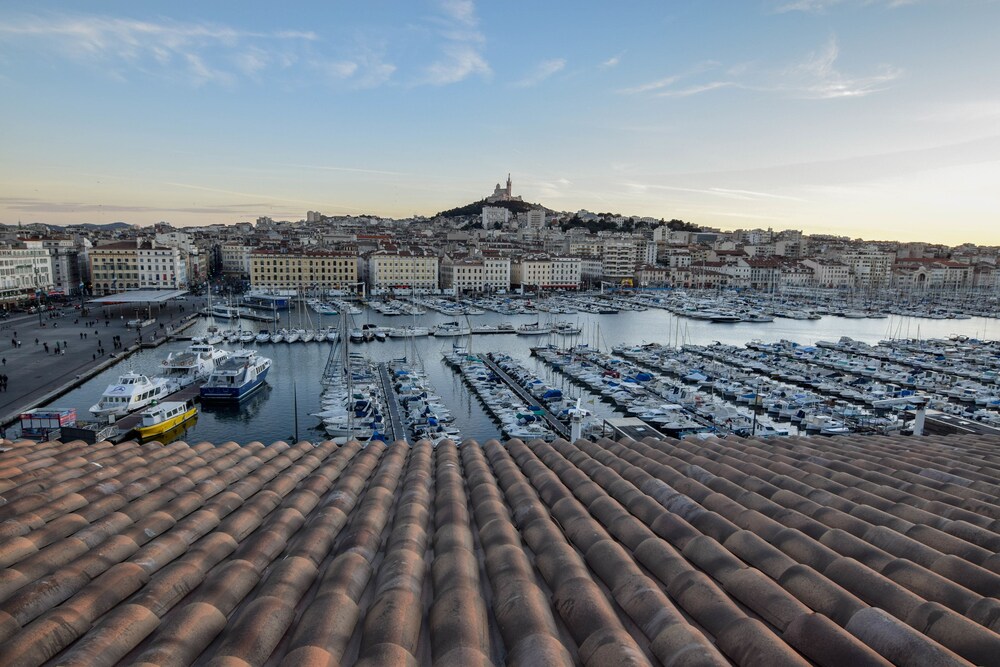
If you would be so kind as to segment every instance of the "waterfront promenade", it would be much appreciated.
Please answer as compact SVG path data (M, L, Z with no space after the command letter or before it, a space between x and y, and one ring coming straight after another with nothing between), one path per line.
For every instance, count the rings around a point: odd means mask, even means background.
M63 308L38 314L22 314L0 321L0 373L8 377L6 391L0 391L0 426L8 427L22 411L45 403L112 365L138 348L140 333L127 327L128 321L136 317L136 304L101 306L84 304L88 314L70 304ZM147 311L157 322L141 329L142 342L146 344L162 342L168 334L183 326L203 306L202 299L190 298L185 301L172 301L152 306L149 313L144 305L139 316L145 318ZM120 337L121 347L115 349L114 336ZM90 415L80 414L78 418L85 419Z

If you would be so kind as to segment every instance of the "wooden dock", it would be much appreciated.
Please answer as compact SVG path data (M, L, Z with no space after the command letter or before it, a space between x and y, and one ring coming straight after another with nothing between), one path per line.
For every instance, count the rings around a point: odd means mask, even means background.
M403 425L399 410L399 404L389 372L386 363L379 363L377 367L380 375L383 387L383 394L385 398L389 415L389 427L390 433L386 434L390 436L390 442L401 439L406 440L406 431Z

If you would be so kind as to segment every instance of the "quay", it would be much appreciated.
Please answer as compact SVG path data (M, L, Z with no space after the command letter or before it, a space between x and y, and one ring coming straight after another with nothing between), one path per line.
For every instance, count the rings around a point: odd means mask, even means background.
M560 436L568 439L570 436L570 428L561 422L536 398L529 393L515 381L490 358L487 356L480 357L484 364L500 378L506 384L523 400L530 406L538 406L542 412L543 417L549 426Z
M144 347L155 347L171 340L173 335L192 325L197 308L195 299L184 303L169 302L154 308L153 313L159 327L149 327L140 335L125 325L133 317L135 304L98 305L87 303L82 309L69 305L58 309L8 318L0 326L0 372L8 376L7 392L0 393L0 428L13 424L24 411L44 405L72 390ZM113 345L113 336L118 336L124 346L116 350ZM54 353L57 342L61 353Z
M389 417L390 442L394 442L398 440L405 440L407 435L400 416L399 409L399 405L393 384L388 371L387 363L383 362L377 365L383 388L383 394L386 400Z

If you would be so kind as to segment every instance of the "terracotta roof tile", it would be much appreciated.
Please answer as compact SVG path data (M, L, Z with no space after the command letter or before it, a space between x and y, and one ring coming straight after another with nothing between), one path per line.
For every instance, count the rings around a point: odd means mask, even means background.
M0 454L0 650L0 663L217 665L422 664L723 664L720 649L735 664L989 664L1000 652L1000 502L1000 440L989 436L912 438L851 436L839 438L738 439L553 442L417 445L307 443L191 444L25 443Z

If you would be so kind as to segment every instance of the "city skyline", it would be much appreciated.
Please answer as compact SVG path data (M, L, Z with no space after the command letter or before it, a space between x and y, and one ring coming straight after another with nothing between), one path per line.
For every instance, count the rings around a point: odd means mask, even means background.
M234 222L262 215L299 220L307 209L330 214L427 215L482 198L511 171L516 194L559 211L581 209L682 220L723 229L773 227L866 238L1000 244L1000 97L991 86L1000 72L1000 52L993 35L1000 7L995 1L817 0L701 3L699 7L664 8L658 3L631 3L627 12L598 3L532 5L531 10L459 0L367 6L295 6L271 17L268 3L240 3L239 14L223 6L41 1L0 8L0 78L7 92L0 116L8 132L0 166L0 223L169 222L178 226Z

